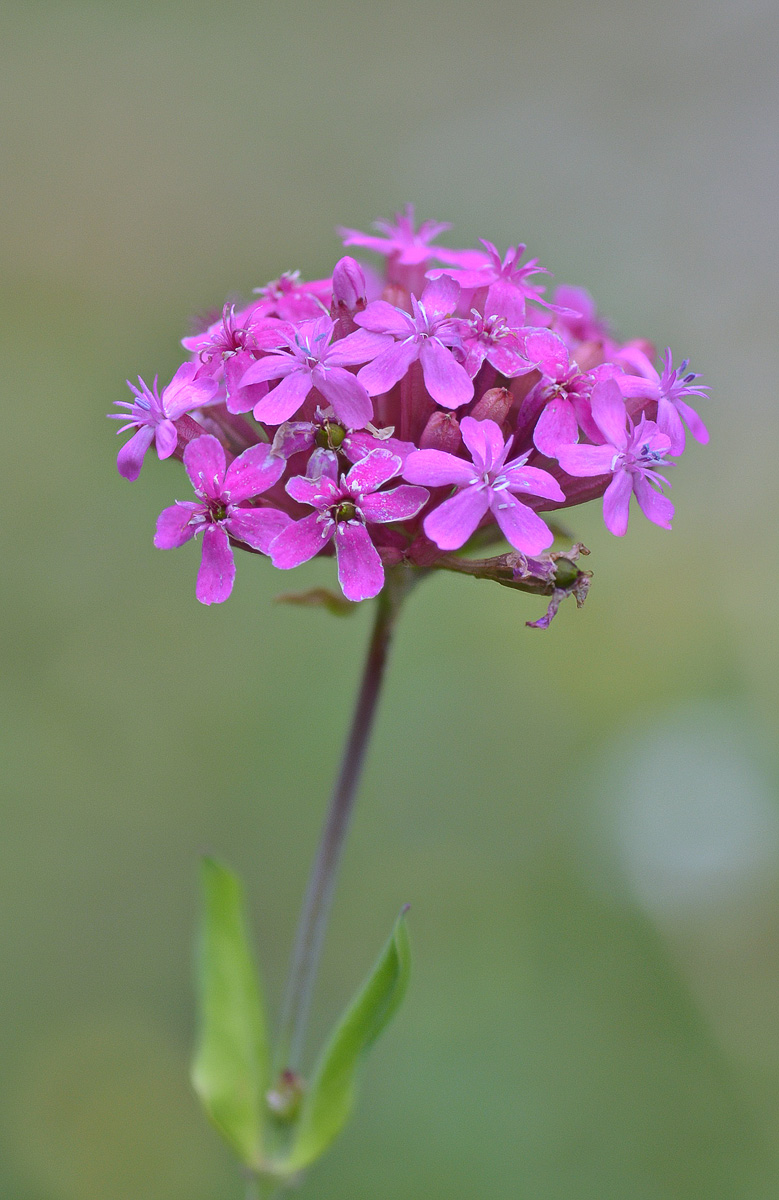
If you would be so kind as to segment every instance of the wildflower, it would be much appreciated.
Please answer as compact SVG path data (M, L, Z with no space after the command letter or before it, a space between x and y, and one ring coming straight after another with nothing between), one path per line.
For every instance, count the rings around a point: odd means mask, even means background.
M254 406L255 419L274 425L282 424L295 414L315 387L331 406L339 418L352 428L363 428L372 418L373 408L365 387L344 367L365 362L383 350L389 340L361 329L331 345L334 323L331 317L324 315L315 320L302 322L293 334L284 336L285 346L273 350L249 367L240 380L241 387L271 380L281 381Z
M405 521L417 516L430 495L424 488L402 485L384 492L377 490L400 473L403 464L400 458L385 449L375 449L339 478L337 456L331 451L322 451L314 463L310 474L294 477L287 482L286 491L296 502L311 506L316 512L287 526L272 543L270 552L274 567L289 569L313 558L334 538L340 584L347 600L358 601L376 596L384 584L384 571L381 559L366 526Z
M137 388L127 380L128 386L135 397L133 401L115 401L117 407L128 409L126 413L109 414L109 418L127 422L116 432L120 434L131 428L138 430L120 450L117 459L118 472L131 482L138 478L146 452L154 440L159 459L166 459L174 453L178 439L175 422L185 414L208 403L218 391L218 384L210 378L196 378L197 368L195 364L185 363L179 368L171 381L159 396L157 375L151 389L139 376Z
M331 279L323 279L306 282L300 280L300 271L284 272L280 277L253 291L260 297L253 307L257 315L275 317L292 322L314 319L327 308L331 290Z
M528 452L506 463L513 438L505 442L499 426L491 420L478 421L466 416L460 423L462 438L472 457L472 463L439 450L419 450L409 456L403 470L404 477L411 482L434 486L457 485L458 491L429 514L424 521L425 534L442 550L455 550L464 545L490 510L504 536L520 552L534 556L552 545L553 535L540 517L514 494L527 493L562 503L566 499L558 483L547 471L527 465Z
M271 542L290 522L289 515L268 507L245 507L244 502L265 492L279 480L285 468L285 460L273 455L267 444L252 446L227 466L225 452L217 437L206 434L189 443L185 448L183 461L198 500L194 502L178 502L162 511L158 519L154 545L163 549L179 547L199 533L203 535L202 558L196 585L197 600L205 604L224 602L231 593L236 572L230 538L266 553Z
M689 396L707 397L708 386L694 383L700 378L699 374L688 372L689 360L685 359L677 369L673 368L671 349L667 348L663 357L663 371L659 374L648 359L643 361L645 378L631 377L631 385L626 394L636 397L644 397L657 401L656 422L659 429L670 438L670 453L675 456L682 454L685 447L684 421L693 437L701 444L706 444L709 439L708 430L698 414L683 398Z
M660 484L668 482L656 469L664 464L664 455L671 451L671 439L643 415L637 427L627 414L619 387L614 380L605 380L596 385L592 394L592 417L605 441L600 445L576 445L561 447L555 455L566 474L578 477L612 476L603 496L603 513L606 526L614 535L623 536L628 527L630 496L634 493L640 508L648 519L663 528L670 529L674 510L671 501L658 490Z
M542 298L543 288L529 282L533 275L549 273L538 266L538 259L531 259L522 265L521 260L527 247L521 243L509 249L503 259L494 244L484 239L479 239L486 250L480 254L481 261L478 265L468 268L438 268L428 272L428 277L434 279L444 273L459 282L460 286L467 289L488 288L485 306L485 313L501 311L517 325L524 325L525 303L528 298L550 309L557 307Z
M406 375L413 363L420 361L426 389L432 399L443 407L454 409L470 401L474 394L473 382L465 369L452 355L452 347L460 345L460 323L453 319L460 293L460 285L446 277L427 284L420 299L411 296L412 313L408 313L384 301L375 301L355 318L357 324L375 334L392 335L396 340L359 371L357 378L372 396L386 392Z

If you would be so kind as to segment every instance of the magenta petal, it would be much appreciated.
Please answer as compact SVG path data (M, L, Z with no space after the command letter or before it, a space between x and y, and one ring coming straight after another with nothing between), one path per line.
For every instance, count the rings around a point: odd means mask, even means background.
M557 396L545 406L538 420L533 435L534 444L541 453L551 458L556 457L558 448L577 442L579 432L577 419L572 403L562 396Z
M669 452L675 456L680 455L684 452L686 438L681 416L674 404L665 397L661 397L658 402L657 411L657 426L670 440Z
M161 512L157 520L154 542L155 547L164 549L175 548L184 544L194 536L200 524L190 525L193 516L204 511L202 506L193 502L178 502Z
M709 440L709 434L707 428L697 412L690 407L685 401L678 399L676 402L676 406L679 412L686 422L690 432L695 439L701 444L707 444ZM671 453L676 453L672 449Z
M189 442L184 450L183 459L185 468L196 492L211 499L217 499L221 497L226 468L226 458L224 449L216 436L204 434Z
M642 476L635 476L633 483L633 488L639 506L646 517L655 524L666 529L671 529L671 524L674 513L674 507L671 501L664 495L653 487L649 480Z
M523 465L515 468L510 465L503 472L509 480L509 491L517 493L526 492L533 495L559 502L563 502L566 498L561 489L559 482L548 472L542 469Z
M416 450L409 454L405 462L402 474L410 483L437 486L453 485L466 486L478 475L473 465L444 451L431 450Z
M280 381L254 408L255 419L274 425L278 425L290 419L302 405L312 388L311 371L307 368L297 368Z
M549 547L554 540L553 535L542 519L534 512L509 492L504 490L493 494L491 509L502 532L511 545L523 553L531 555L539 554Z
M485 487L471 486L460 491L454 496L446 500L424 519L424 529L427 536L443 550L455 550L465 544L489 508L489 497Z
M164 420L157 425L155 431L155 440L158 457L162 460L166 459L171 456L176 448L178 438L175 426L171 420Z
M389 346L390 340L385 334L370 332L366 329L359 329L344 338L335 342L328 351L326 361L328 366L341 366L356 365L371 360Z
M630 474L626 471L618 471L604 493L603 506L604 521L608 529L616 536L624 536L627 530L629 517L629 506L632 493L632 480Z
M267 554L271 543L291 522L289 515L273 508L232 508L229 519L225 521L225 527L231 536Z
M203 374L198 378L194 377L200 368L196 363L186 362L179 368L170 383L163 391L161 399L164 413L173 420L177 419L185 413L208 402L218 392L218 383L207 374Z
M203 604L221 603L226 600L232 591L235 575L235 566L233 554L227 534L224 529L216 525L210 525L204 532L201 564L198 573L196 587L196 598Z
M428 314L438 317L453 315L457 308L460 295L460 285L449 275L443 274L429 282L422 293L421 300Z
M365 457L351 467L345 479L345 484L352 495L373 492L383 484L400 473L402 466L402 460L388 449L374 449Z
M154 428L150 425L143 425L121 448L117 457L117 467L120 474L130 481L136 480L140 473L145 454L154 438Z
M425 384L430 395L438 404L449 409L454 409L470 401L474 394L473 382L464 367L455 360L451 352L436 338L430 338L423 342L420 355Z
M547 377L554 380L561 379L568 371L570 367L570 360L568 350L565 344L557 334L545 329L541 329L528 335L525 341L525 357L539 369Z
M343 592L347 599L356 602L375 597L384 585L384 572L380 557L370 538L367 530L361 522L348 521L339 524L336 529L335 542L338 570L338 578Z
M286 466L285 458L272 453L270 445L258 444L247 449L230 464L225 475L223 491L224 496L236 504L265 492L276 483L283 473Z
M363 497L360 502L360 508L366 523L387 523L408 520L416 516L421 510L429 498L429 493L425 488L406 485L401 485L388 491L375 493Z
M373 406L367 391L354 375L340 367L331 368L329 364L326 370L321 367L315 367L312 376L313 383L334 409L337 417L347 428L354 429L363 428L373 418Z
M494 469L505 455L506 447L502 433L497 423L489 419L477 420L471 417L464 417L460 424L462 439L471 454L478 473L488 472Z
M402 342L397 342L384 351L371 363L361 368L357 375L358 380L372 396L386 392L404 377L412 363L419 357L419 344L412 339Z
M312 558L324 547L334 532L335 526L332 521L322 521L318 513L313 513L301 520L289 524L274 540L269 549L274 567L281 569L291 569Z
M620 389L614 379L607 379L595 384L592 393L592 417L606 440L619 449L624 449L627 444L626 417L625 404Z
M607 474L612 472L617 452L613 445L594 446L586 445L569 446L559 447L556 456L562 468L567 474L577 477L586 477Z
M310 505L314 507L324 507L338 502L342 495L341 490L334 479L330 475L324 473L310 476L296 476L288 480L285 489L290 496L298 502Z
M244 387L259 383L282 378L299 369L299 362L288 353L271 353L251 364L241 377L238 383L238 387Z
M407 337L413 326L411 318L397 309L386 301L377 300L368 305L364 312L355 316L355 322L365 330L382 334L390 334L401 339Z

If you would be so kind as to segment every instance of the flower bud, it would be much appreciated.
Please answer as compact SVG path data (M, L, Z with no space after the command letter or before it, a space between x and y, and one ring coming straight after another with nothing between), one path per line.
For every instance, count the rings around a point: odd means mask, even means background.
M437 410L430 416L421 435L419 444L421 449L434 449L456 454L461 445L461 437L459 423L454 413Z
M357 261L349 256L344 256L335 265L332 276L333 304L334 310L345 310L352 314L363 311L367 303L365 276L361 267Z
M471 416L477 420L490 419L500 426L506 418L513 403L513 395L505 388L492 388L484 393L476 403L471 411Z

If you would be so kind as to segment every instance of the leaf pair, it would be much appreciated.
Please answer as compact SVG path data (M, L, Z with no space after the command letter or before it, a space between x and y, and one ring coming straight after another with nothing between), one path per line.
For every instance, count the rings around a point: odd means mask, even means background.
M249 946L240 884L236 876L212 859L203 863L203 920L200 940L198 980L199 1030L192 1070L192 1083L209 1117L248 1168L283 1181L311 1164L323 1153L342 1130L353 1108L360 1062L400 1004L408 982L410 959L404 909L370 974L343 1015L321 1053L282 1152L273 1145L276 1133L265 1098L271 1085L268 1040L258 979Z

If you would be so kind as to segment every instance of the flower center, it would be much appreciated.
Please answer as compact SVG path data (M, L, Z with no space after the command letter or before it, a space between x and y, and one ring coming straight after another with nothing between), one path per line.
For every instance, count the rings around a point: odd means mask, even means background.
M350 501L343 501L332 509L333 517L337 523L343 523L354 519L357 513L356 505Z
M317 447L325 449L337 450L342 444L346 435L346 431L341 425L329 421L325 421L315 434L315 443Z

